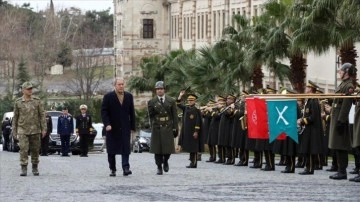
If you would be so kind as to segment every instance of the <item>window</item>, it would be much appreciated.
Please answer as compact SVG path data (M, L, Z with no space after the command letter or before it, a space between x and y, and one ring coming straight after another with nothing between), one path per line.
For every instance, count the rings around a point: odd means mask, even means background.
M143 19L143 38L154 38L154 24L153 19Z

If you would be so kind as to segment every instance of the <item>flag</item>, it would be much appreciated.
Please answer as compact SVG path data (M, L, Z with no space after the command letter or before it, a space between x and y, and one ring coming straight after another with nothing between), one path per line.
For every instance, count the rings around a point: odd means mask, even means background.
M267 113L266 103L265 100L256 98L247 98L246 101L247 118L248 122L248 136L249 138L262 139L269 139Z
M269 125L269 130L270 136L269 141L271 142L280 136L284 137L284 133L287 137L288 136L298 143L297 122L297 104L296 100L268 100L267 105Z

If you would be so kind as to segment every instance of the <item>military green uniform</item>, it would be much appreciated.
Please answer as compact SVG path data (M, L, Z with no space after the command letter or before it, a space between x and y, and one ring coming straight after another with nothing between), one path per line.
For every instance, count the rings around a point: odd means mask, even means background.
M332 105L331 119L330 124L329 144L329 148L335 150L337 158L338 164L338 173L342 174L346 176L346 169L348 165L348 151L351 150L351 139L349 131L349 121L348 117L352 104L352 98L339 99L341 98L335 98ZM336 90L336 93L348 95L353 93L354 87L351 79L350 78L343 80Z
M42 132L47 130L46 120L45 117L43 105L38 97L33 97L29 100L25 100L22 96L21 98L17 99L14 106L14 115L12 123L13 135L18 137L19 141L20 149L20 164L27 167L28 161L28 152L30 148L31 159L31 163L38 165L39 161L40 135Z
M151 141L150 152L155 154L155 162L158 166L159 169L163 163L167 164L169 158L171 153L175 153L174 138L177 134L178 126L178 121L176 105L175 100L169 96L165 96L165 100L162 103L157 96L148 102L148 109L151 122L151 130L152 128Z

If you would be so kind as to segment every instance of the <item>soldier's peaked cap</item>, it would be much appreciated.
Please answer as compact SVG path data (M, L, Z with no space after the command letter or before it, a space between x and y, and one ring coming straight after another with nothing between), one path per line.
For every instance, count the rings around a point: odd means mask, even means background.
M197 99L197 95L193 93L189 93L187 99L189 101L193 101Z
M310 87L316 89L320 87L313 82L314 81L308 80L308 85L307 83L306 87Z
M27 81L22 84L22 89L29 89L33 88L33 86L31 82Z

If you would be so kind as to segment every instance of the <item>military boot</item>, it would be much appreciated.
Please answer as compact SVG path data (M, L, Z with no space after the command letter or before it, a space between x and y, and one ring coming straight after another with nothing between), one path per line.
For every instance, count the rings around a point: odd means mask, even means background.
M38 165L39 164L32 164L32 172L34 176L39 176Z
M27 176L27 165L21 165L21 171L20 176Z

